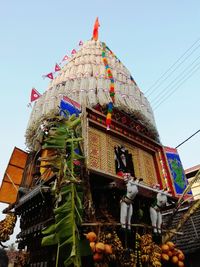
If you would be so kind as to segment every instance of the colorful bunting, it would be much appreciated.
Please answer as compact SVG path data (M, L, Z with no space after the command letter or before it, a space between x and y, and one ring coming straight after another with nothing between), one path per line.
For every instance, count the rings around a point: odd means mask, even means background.
M66 55L65 55L62 60L63 61L69 60L70 58Z
M60 71L61 70L60 66L56 63L55 68L55 72Z
M35 88L32 88L30 100L32 102L38 99L41 95Z
M53 77L53 73L51 72L45 75L43 75L43 78L47 78L46 77L50 79L51 79L55 78Z
M72 55L76 54L76 50L74 48L71 52Z
M107 131L108 130L110 129L112 115L113 109L113 104L115 100L115 93L114 80L111 69L110 68L108 64L108 62L106 56L106 46L104 42L103 44L102 57L108 77L110 80L110 87L109 91L112 102L109 103L108 106L106 120Z

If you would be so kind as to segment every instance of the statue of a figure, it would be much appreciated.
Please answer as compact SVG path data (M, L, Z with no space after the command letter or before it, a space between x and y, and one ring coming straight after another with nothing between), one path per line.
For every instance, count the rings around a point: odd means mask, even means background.
M154 227L153 232L156 233L161 233L162 217L161 210L166 206L167 202L167 198L166 194L162 191L161 191L157 193L156 198L154 202L150 208L150 215L152 226Z
M124 176L125 173L129 173L133 176L135 176L134 169L133 161L132 158L132 154L128 152L128 151L122 144L121 146L117 146L114 148L115 156L115 162L116 174L120 176Z
M138 192L138 183L143 180L141 179L137 180L130 176L130 174L126 174L125 179L124 179L126 183L126 193L122 198L120 202L120 222L123 228L131 229L131 219L133 212L133 208L132 204Z

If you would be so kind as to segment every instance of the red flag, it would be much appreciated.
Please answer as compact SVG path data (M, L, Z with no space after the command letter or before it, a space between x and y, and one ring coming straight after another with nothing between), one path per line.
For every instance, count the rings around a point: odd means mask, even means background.
M83 44L83 41L80 40L79 45L80 46L84 45Z
M63 61L65 61L69 59L70 58L66 55L65 55L62 60Z
M71 53L72 55L76 54L76 50L74 48Z
M60 71L61 70L60 66L56 63L55 68L55 72Z
M38 99L41 95L35 88L32 88L30 101L32 102Z
M44 77L48 77L49 79L53 79L53 73L51 73L53 72L49 73L46 75L44 75Z
M100 25L98 19L98 17L97 17L94 25L93 32L93 40L97 41L98 39L98 29Z

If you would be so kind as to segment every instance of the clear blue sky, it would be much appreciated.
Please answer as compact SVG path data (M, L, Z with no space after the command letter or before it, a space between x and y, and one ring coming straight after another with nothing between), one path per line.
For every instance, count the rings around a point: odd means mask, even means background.
M1 99L0 112L1 116L0 163L0 180L1 180L14 146L25 149L24 140L24 135L31 109L26 108L29 101L31 88L34 86L39 92L44 93L49 80L42 80L42 75L52 71L55 63L60 61L65 54L70 52L74 48L78 49L78 41L90 39L95 18L99 16L100 26L100 40L105 41L108 45L127 67L143 92L147 91L150 86L200 37L200 0L195 0L162 0L142 0L138 1L130 0L119 1L115 0L90 1L42 0L29 1L21 0L17 1L12 0L8 1L2 1L0 11L0 55L1 69L0 73L1 87ZM199 109L200 89L200 69L154 112L157 125L163 145L174 147L200 128ZM190 167L200 163L199 151L200 147L200 133L178 149L184 168ZM179 71L177 75L194 60L200 55L199 47ZM171 76L167 83L158 89L159 94L176 76ZM156 96L152 94L152 99Z

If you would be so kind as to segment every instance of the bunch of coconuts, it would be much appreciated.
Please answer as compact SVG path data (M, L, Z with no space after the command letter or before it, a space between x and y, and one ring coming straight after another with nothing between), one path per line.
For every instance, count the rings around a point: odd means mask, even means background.
M184 261L185 257L183 252L179 249L176 248L174 243L170 241L169 241L161 246L162 252L162 253L161 257L163 262L171 262L174 266L183 267L184 267Z
M97 236L95 232L90 232L86 234L86 239L88 239L90 243L90 247L93 253L93 260L96 262L100 262L104 260L105 255L111 255L113 253L112 248L112 246L108 244L104 244L103 242L98 242L97 240Z

